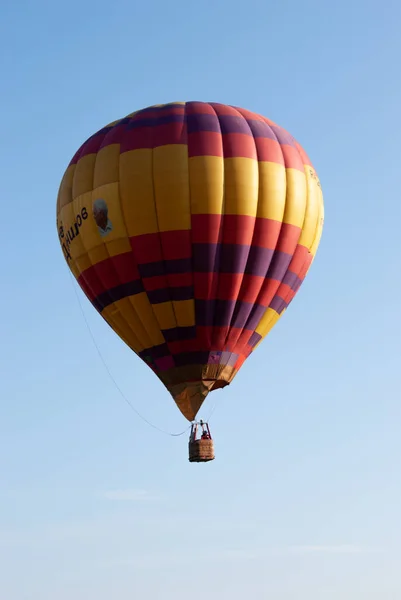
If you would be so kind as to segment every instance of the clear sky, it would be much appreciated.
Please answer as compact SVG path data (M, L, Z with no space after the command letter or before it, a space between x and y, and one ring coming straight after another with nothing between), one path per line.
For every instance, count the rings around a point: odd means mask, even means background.
M0 6L1 106L0 363L0 597L5 600L111 600L179 600L220 599L267 598L278 600L398 600L401 596L401 501L400 254L399 237L400 209L401 3L395 1L251 1L160 2L71 0L67 3L5 0ZM108 377L87 330L57 239L55 209L58 186L66 165L82 141L105 124L146 105L179 100L203 100L235 104L263 114L289 130L307 150L321 178L325 202L325 227L317 258L299 294L279 324L246 363L229 389L213 393L200 416L207 417L217 399L210 425L216 441L216 461L206 465L190 465L187 460L187 436L172 438L151 429L128 408ZM187 423L162 385L146 366L116 337L79 290L79 296L101 352L123 392L149 420L170 431L183 431Z

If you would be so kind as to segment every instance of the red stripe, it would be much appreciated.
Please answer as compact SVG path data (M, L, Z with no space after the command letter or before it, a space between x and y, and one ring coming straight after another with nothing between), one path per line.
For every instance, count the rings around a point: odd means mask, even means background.
M225 341L229 334L230 326L213 326L212 343L212 347L223 350L225 343Z
M239 157L248 158L256 160L258 159L254 138L251 134L234 133L223 134L223 144L224 158L235 158Z
M129 252L108 258L94 265L82 272L78 279L78 281L83 289L87 290L89 298L93 299L102 293L116 286L138 279L139 275L137 266L133 254Z
M219 274L214 272L212 273L199 273L195 272L193 275L194 288L194 292L195 298L199 299L199 300L215 298L217 293L217 289Z
M238 354L242 354L245 346L248 341L253 334L252 331L237 329L239 328L231 328L227 340L225 349L230 352ZM238 341L240 337L240 343Z
M220 214L204 214L194 215L191 216L191 224L192 230L191 234L192 238L192 243L208 243L215 244L220 242L222 238L222 230L221 225L223 216Z
M297 142L295 142L296 147L300 155L304 165L308 165L313 167L312 163L309 157L301 145Z
M275 140L268 138L257 137L254 138L257 152L257 157L258 161L265 162L271 162L279 164L284 165L284 160L282 150L280 144Z
M252 242L256 220L255 217L243 215L224 215L223 226L223 234L222 241L226 244L237 244L250 245Z
M150 234L145 234L131 237L130 241L136 260L138 264L144 264L163 260L162 252L158 233L154 233Z
M234 366L235 369L238 370L239 370L244 363L247 357L245 355L241 355L238 359Z
M279 287L281 282L267 277L264 281L260 294L257 299L258 304L260 304L264 306L268 306L274 297Z
M218 282L217 299L228 300L236 300L238 296L241 287L243 276L243 274L229 273L220 273L218 276ZM209 296L208 298L213 298L213 296Z
M162 276L147 277L143 278L143 285L146 291L153 291L157 289L165 289L167 286L167 281L165 275L160 275Z
M304 165L302 161L301 157L297 149L292 146L285 144L281 144L281 148L284 158L286 168L291 168L299 170L304 173Z
M294 253L299 239L301 234L301 228L287 223L283 223L281 229L279 238L277 244L276 250L290 254Z
M283 300L287 301L287 298L291 297L291 299L295 296L295 292L291 288L291 287L286 284L282 283L279 287L275 296L278 297L282 298Z
M173 123L157 125L152 127L153 137L153 148L166 145L173 144L187 144L187 131L186 124L182 122L177 123Z
M144 149L153 149L153 127L145 127L141 128L126 130L123 133L120 140L120 154L131 150Z
M193 273L191 272L189 273L185 273L169 274L168 278L169 284L172 287L184 287L189 286L193 284Z
M216 132L200 132L188 133L188 158L199 156L213 156L222 157L224 156L223 149L223 143L221 134Z
M257 218L255 224L254 232L252 240L252 246L258 246L271 249L275 249L280 232L282 229L282 223L273 219Z
M265 279L264 277L260 276L245 274L243 278L243 282L238 296L238 300L246 302L253 304L255 303L262 286Z
M126 135L126 130L127 124L125 123L120 124L116 124L106 135L103 140L99 150L110 145L115 144L120 144L124 139Z
M184 258L190 258L192 253L191 246L191 230L178 230L176 231L159 232L161 234L150 234L155 236L155 238L160 235L160 239L163 252L163 256L165 260L170 260Z
M169 351L173 354L178 354L182 352L190 352L206 350L209 349L202 345L201 341L198 337L194 339L177 341L172 342L168 342L167 344Z
M293 254L293 257L289 266L289 270L299 276L302 272L304 265L308 258L309 251L305 246L301 245L297 245L297 246Z

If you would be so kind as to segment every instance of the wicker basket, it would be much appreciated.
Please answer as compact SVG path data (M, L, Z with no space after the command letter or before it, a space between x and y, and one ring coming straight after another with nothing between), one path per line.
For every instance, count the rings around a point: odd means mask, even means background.
M200 439L196 440L189 440L189 462L208 462L215 459L214 450L214 444L212 439Z

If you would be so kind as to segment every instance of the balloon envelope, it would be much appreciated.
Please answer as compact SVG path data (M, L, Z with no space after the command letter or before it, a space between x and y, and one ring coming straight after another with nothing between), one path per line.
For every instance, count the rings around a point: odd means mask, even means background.
M268 333L285 311L300 287L316 253L323 227L323 199L319 179L305 151L289 133L268 119L243 109L216 103L188 102L154 106L136 112L99 130L83 144L72 159L61 182L57 203L57 225L60 244L69 267L94 307L133 351L139 355L167 387L184 416L193 421L207 393L230 383L248 356Z

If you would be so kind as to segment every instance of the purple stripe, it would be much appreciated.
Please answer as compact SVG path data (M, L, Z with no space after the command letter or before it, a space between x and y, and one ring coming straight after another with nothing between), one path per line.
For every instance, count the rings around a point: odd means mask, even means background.
M267 309L267 307L258 304L254 304L248 319L245 325L244 324L244 329L249 330L255 330L259 324L261 320Z
M195 272L210 272L233 273L239 274L244 273L252 275L265 276L280 280L284 277L292 256L283 252L259 246L255 246L235 244L193 244L193 268Z
M214 312L215 308L216 300L201 300L195 298L195 313L196 317L195 319L198 326L213 326Z
M198 132L210 132L221 133L220 127L219 120L216 115L208 114L199 114L193 113L187 115L187 128L188 134Z
M302 280L298 277L299 276L291 271L287 271L282 281L282 283L288 285L293 291L298 290L302 282Z
M218 272L219 268L221 251L221 244L195 243L192 245L193 259L193 268L195 272Z
M196 326L189 326L187 327L177 327L169 329L163 329L162 333L167 343L168 342L178 341L185 340L196 339Z
M193 244L193 267L195 272L210 272L233 273L239 274L244 273L262 276L266 275L274 254L278 255L285 254L278 251L274 252L274 250L257 246L234 244Z
M239 357L239 355L235 353L232 353L225 351L221 353L220 364L223 365L234 366L237 361Z
M222 133L225 134L230 134L234 133L245 134L251 136L252 132L245 118L241 116L227 115L219 115L218 117Z
M185 123L185 114L173 114L152 118L142 118L134 117L128 125L126 130L130 130L145 127L156 127L159 125L164 125L174 123Z
M168 347L166 343L163 343L163 344L151 347L140 352L139 353L140 358L141 358L147 362L149 362L145 359L150 356L152 359L156 359L161 358L170 354Z
M154 113L168 111L171 109L185 109L185 104L172 103L170 104L158 106L149 106L144 108L140 110L130 117L131 120L136 117L140 115L146 115L150 113Z
M276 136L280 144L289 145L295 147L295 141L293 137L286 131L280 127L278 126L272 125L271 128L274 133Z
M279 296L275 296L271 302L269 306L269 308L273 309L274 310L279 314L281 314L286 307L287 309L288 304L280 297Z
M175 274L192 272L192 262L191 258L186 258L184 259L179 259L160 261L139 264L138 267L139 272L142 278L157 276L168 274Z
M253 135L247 120L240 116L228 115L213 115L211 114L193 113L188 115L187 116L187 121L188 133L201 132L212 132L224 134L231 134L236 133L240 134Z
M267 277L281 282L286 274L288 267L292 259L292 255L279 251L275 251L269 269L267 273Z
M254 331L260 320L267 308L266 306L233 300L199 300L195 300L196 324L200 326L232 327Z
M251 246L245 272L247 274L261 276L266 276L274 254L281 254L279 251L275 252L274 250L258 246Z
M187 352L174 355L174 359L176 366L183 366L195 364L204 365L208 364L209 351L199 351L195 352Z
M193 286L184 286L180 287L176 287L166 288L156 290L148 291L147 295L151 304L157 304L170 301L175 301L188 300L194 298L194 291Z
M276 135L275 135L270 126L266 123L262 121L250 119L246 119L254 138L262 138L271 139L277 141Z
M252 304L244 302L238 302L235 311L231 326L235 328L251 330L254 331L259 323L261 318L266 310L267 307L257 304Z
M134 295L138 294L144 291L144 289L141 280L136 280L126 283L125 283L110 289L98 295L92 302L95 308L101 313L107 306L124 298Z
M262 338L262 336L255 331L250 338L248 342L248 345L252 347L254 347Z

